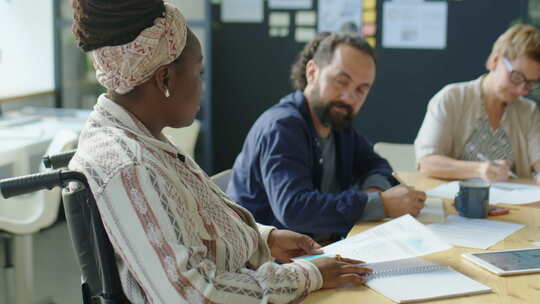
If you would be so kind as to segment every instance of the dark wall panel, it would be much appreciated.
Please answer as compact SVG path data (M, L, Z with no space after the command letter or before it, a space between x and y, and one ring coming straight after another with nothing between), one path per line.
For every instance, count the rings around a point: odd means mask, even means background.
M448 21L447 48L443 50L421 50L387 49L379 47L377 51L379 56L378 73L375 85L363 109L355 121L355 127L375 142L382 141L412 143L424 117L427 104L432 96L446 84L454 82L471 80L486 72L485 62L497 37L519 18L521 9L520 1L474 0L450 1L448 9ZM381 16L382 5L378 5L378 11Z
M422 121L428 100L447 83L473 79L485 72L484 63L497 36L507 29L509 25L520 17L525 0L464 0L460 1L449 1L447 47L443 50L414 50L377 48L379 59L376 83L366 103L354 123L354 127L374 141L412 142ZM290 67L303 45L294 41L294 29L291 25L289 38L271 38L268 34L267 17L263 24L220 23L219 5L213 5L213 88L213 99L212 103L214 146L214 168L216 172L231 167L236 156L250 127L261 113L291 91L289 80ZM379 29L381 24L382 1L378 1ZM377 41L381 42L380 29Z
M213 114L214 156L215 172L231 167L236 156L239 152L249 129L260 114L275 103L290 91L289 78L289 68L304 45L294 42L294 38L269 38L267 24L246 24L224 23L219 22L219 6L215 5L213 10L214 14L213 37Z

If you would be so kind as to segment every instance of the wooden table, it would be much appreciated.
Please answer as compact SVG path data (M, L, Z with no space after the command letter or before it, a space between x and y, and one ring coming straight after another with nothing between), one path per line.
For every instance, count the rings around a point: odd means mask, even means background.
M422 257L427 260L440 264L448 265L468 276L492 288L494 292L487 294L461 297L423 302L428 303L468 304L469 303L488 304L540 303L540 273L506 277L499 277L463 259L460 254L470 252L481 252L485 250L454 246L452 249ZM535 247L530 242L540 242L540 208L530 208L531 206L540 207L538 203L523 205L507 205L511 210L510 214L489 218L498 220L524 224L525 227L511 235L507 238L491 247L488 251L525 248ZM392 301L366 287L352 287L318 291L311 294L305 299L305 303L334 303L338 304L359 303L393 303ZM429 189L447 181L436 180L415 172L416 173L399 173L400 177L406 182L421 190ZM375 226L381 222L369 222L356 225L350 232L349 236L356 234ZM452 201L446 200L445 205L445 214L457 214L451 205Z

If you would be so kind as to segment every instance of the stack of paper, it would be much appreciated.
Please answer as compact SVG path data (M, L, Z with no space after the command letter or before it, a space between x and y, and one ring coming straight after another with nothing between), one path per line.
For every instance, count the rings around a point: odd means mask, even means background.
M518 204L525 204L540 201L540 186L503 182L499 182L497 183L492 183L490 188L489 201L491 203ZM454 199L459 190L459 184L458 180L453 182L447 183L426 191L426 195L450 199Z
M426 227L408 214L372 228L354 236L332 244L322 248L325 253L321 255L308 257L301 257L301 259L314 259L323 256L332 256L337 254L349 258L357 259L367 262L365 266L372 269L373 273L367 276L366 286L398 303L403 303L488 292L492 289L475 281L449 267L435 264L415 257L452 248Z

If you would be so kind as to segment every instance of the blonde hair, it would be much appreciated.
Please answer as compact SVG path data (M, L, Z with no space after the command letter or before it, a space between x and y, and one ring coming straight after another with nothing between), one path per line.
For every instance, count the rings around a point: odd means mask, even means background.
M494 61L496 56L505 56L510 60L515 60L516 58L524 55L531 59L540 63L540 30L534 26L520 24L522 25L515 25L510 28L498 38L494 45L491 53L486 62L486 69L491 70L494 66Z

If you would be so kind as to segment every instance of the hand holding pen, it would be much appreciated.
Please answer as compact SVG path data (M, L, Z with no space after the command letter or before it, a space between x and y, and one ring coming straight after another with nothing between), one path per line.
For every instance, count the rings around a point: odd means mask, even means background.
M477 153L477 157L481 160L486 162L485 165L481 167L480 171L481 177L491 182L496 181L503 181L508 180L509 176L514 178L518 178L518 176L510 170L507 160L491 160L481 153Z
M400 184L385 191L380 194L381 200L386 216L393 218L406 214L410 214L414 216L417 216L423 208L426 199L426 195L423 191L418 191L413 188L408 186L401 180L397 174L393 173L393 175Z

